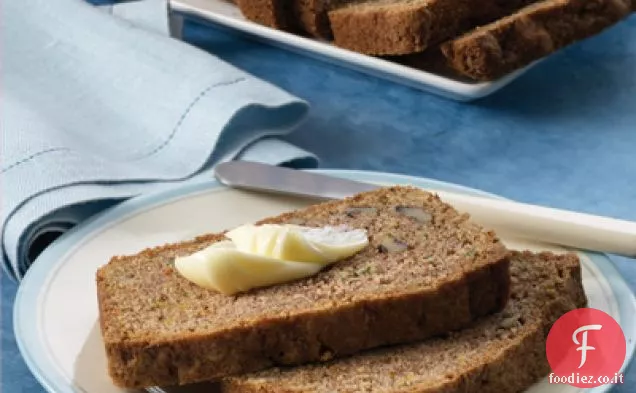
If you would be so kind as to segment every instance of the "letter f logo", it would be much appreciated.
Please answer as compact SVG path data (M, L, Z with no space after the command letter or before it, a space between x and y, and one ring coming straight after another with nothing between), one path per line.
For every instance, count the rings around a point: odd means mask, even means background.
M603 311L592 308L581 308L567 312L558 319L551 328L546 341L546 356L554 375L554 383L567 383L578 388L585 388L596 387L607 384L602 377L618 375L625 360L627 349L625 335L617 321L611 316ZM579 374L585 374L586 378L579 378ZM575 378L575 382L570 382L569 377Z
M579 369L585 364L586 360L586 355L588 350L595 350L595 348L587 345L588 331L591 330L601 330L602 325L586 325L580 327L573 332L572 338L573 342L578 345L582 345L575 350L581 351L581 361L578 367ZM582 342L578 342L577 335L582 332Z

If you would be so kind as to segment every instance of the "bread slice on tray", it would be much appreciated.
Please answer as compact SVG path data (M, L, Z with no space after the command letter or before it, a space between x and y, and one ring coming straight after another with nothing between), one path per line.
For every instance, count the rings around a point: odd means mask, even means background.
M462 74L477 80L491 80L496 79L510 72L523 67L572 43L596 34L613 25L628 15L632 4L630 0L546 0L531 5L511 15L486 26L482 26L460 37L444 43L441 49L450 67Z
M448 65L449 71L480 81L493 80L521 68L570 44L596 34L615 24L636 10L636 0L484 0L477 2L469 0L236 0L246 19L274 28L334 41L337 46L365 54L379 56L417 55L427 51L439 52L439 44Z
M331 40L333 36L328 16L328 12L334 8L349 3L353 0L291 0L294 5L294 12L293 17L299 21L299 26L301 31L315 37L327 40Z
M269 0L237 0L237 4L246 18L255 22L278 29L304 33L315 37L334 41L337 46L372 55L397 55L421 52L429 46L462 33L476 24L490 22L516 10L535 0L511 0L503 2L498 0L483 0L477 8L471 0Z
M184 384L279 366L326 360L385 345L418 341L434 335L466 327L480 317L501 310L507 302L510 282L508 252L494 234L478 226L434 195L415 188L396 186L362 194L343 200L329 202L264 220L259 223L290 223L315 227L345 225L351 228L366 228L370 245L351 258L339 262L309 278L229 296L201 288L184 279L173 267L174 258L192 253L223 239L223 233L206 235L191 241L149 249L136 255L116 257L96 272L101 327L111 376L116 384L126 387Z
M251 21L273 28L280 30L291 31L296 31L298 23L291 17L292 13L291 2L288 0L235 0L244 17Z
M304 34L318 38L329 40L333 39L328 16L328 11L338 6L351 2L353 0L237 0L237 4L245 17L249 20L270 27L291 32Z
M487 23L502 17L532 2L534 0L482 0L478 2L471 0L372 0L352 2L328 12L335 45L362 53L374 55L400 55L421 52L433 45L458 35L479 24Z
M222 393L271 393L275 392L302 393L362 392L373 393L510 393L521 392L550 372L545 353L546 336L552 324L562 315L571 310L586 306L586 299L582 286L578 258L573 254L559 256L548 253L515 252L511 257L512 299L502 312L482 319L468 329L413 345L403 345L365 352L356 356L327 363L285 369L279 368L243 376L229 378L218 384Z
M430 45L460 34L477 24L490 22L514 11L535 0L481 0L479 7L475 7L472 0L263 0L238 0L239 7L247 19L275 28L295 32L301 32L311 36L328 40L334 39L335 45L363 53L375 55L396 55L420 52Z

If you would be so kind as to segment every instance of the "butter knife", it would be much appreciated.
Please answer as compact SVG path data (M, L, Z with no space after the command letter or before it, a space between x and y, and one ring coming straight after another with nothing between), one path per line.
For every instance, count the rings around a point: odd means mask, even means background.
M616 254L632 258L636 257L636 222L634 222L505 200L469 195L437 190L430 190L437 193L442 200L454 206L457 210L469 213L474 220L485 227L504 232L510 236L559 245L586 250ZM320 199L339 199L359 193L378 189L378 185L338 178L316 173L296 170L264 164L244 161L234 161L216 165L215 175L219 182L230 187L255 191L290 195Z

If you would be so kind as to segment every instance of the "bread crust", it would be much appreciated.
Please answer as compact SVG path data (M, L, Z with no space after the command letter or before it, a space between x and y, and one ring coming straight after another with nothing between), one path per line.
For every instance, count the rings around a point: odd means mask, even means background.
M526 7L507 17L485 26L480 27L458 38L449 41L441 45L441 50L450 67L461 74L476 80L488 81L493 80L531 63L577 41L599 33L618 22L630 13L631 0L546 0Z
M546 337L552 325L560 316L573 309L587 306L587 302L582 285L580 266L575 253L559 256L549 253L513 252L511 258L514 272L519 272L513 294L516 298L502 314L488 317L469 328L446 337L408 346L399 346L367 352L353 358L332 362L328 365L309 365L294 369L269 370L261 373L224 379L215 386L222 393L272 393L276 392L299 393L331 392L336 384L339 392L428 393L515 393L523 391L548 374L550 370L545 353ZM439 361L436 356L453 350L453 357L446 360L451 363L438 369L443 374L426 378L419 375L426 375L427 367L435 367ZM534 264L554 264L549 269L540 268L529 276L534 280L554 281L549 286L537 281L524 282L523 269L519 269L519 262L528 264L528 270L535 269ZM534 293L532 302L520 307L524 294L537 289L529 287L534 283L538 285L540 293ZM391 381L380 386L375 381L391 375ZM366 382L362 375L372 375ZM516 324L507 323L512 319Z
M330 24L328 17L328 11L334 6L348 0L237 0L237 4L242 13L247 19L260 24L277 29L299 34L307 35L324 40L331 40L333 37Z
M442 209L443 217L476 232L484 242L474 259L462 274L450 276L427 288L404 288L391 293L381 293L352 297L352 302L335 299L300 310L286 311L264 317L245 318L231 325L206 328L179 326L169 334L158 331L162 325L152 318L168 318L146 305L151 299L174 296L166 310L180 318L180 307L201 306L201 299L209 302L210 310L197 312L191 319L203 321L206 315L214 316L214 305L220 301L226 303L255 296L268 290L258 290L231 298L197 287L181 277L167 264L177 255L188 254L222 239L223 233L207 235L191 241L149 249L133 256L115 258L96 273L101 325L111 377L117 385L130 388L191 383L278 366L292 365L315 361L323 361L356 353L364 349L393 344L417 341L435 335L467 326L478 317L498 311L506 305L510 288L508 252L492 233L484 232L430 194L407 187L392 187L341 201L334 201L259 222L282 223L294 218L326 215L344 207L374 200L400 200L416 196ZM155 334L140 335L132 329L130 319L143 326L145 319L158 328L138 327L145 332L157 330ZM338 266L320 275L338 274ZM370 250L374 256L379 261L387 256ZM279 291L296 284L281 284ZM457 263L469 263L463 257ZM187 296L181 304L178 296ZM140 289L155 285L146 292Z
M268 27L299 34L306 34L318 38L328 40L332 39L332 34L327 14L328 10L332 3L341 2L346 0L236 0L238 6L244 16L249 20Z
M332 33L327 16L327 12L331 4L336 1L343 1L341 0L292 0L293 13L296 20L298 21L300 30L309 35L319 38L328 40L332 38Z
M281 30L289 31L293 31L297 30L297 23L291 15L292 9L288 0L236 0L236 3L243 14L247 19L256 23L269 27Z
M422 51L426 48L431 37L432 25L432 15L425 3L410 3L392 10L391 6L345 7L328 12L335 44L340 47L366 54L379 55L399 55Z
M504 2L496 0L481 0L478 6L472 0L430 0L408 1L381 1L356 2L331 10L329 14L335 45L369 55L403 55L421 52L434 45L469 30L472 26L490 22L518 9L535 0L508 0Z

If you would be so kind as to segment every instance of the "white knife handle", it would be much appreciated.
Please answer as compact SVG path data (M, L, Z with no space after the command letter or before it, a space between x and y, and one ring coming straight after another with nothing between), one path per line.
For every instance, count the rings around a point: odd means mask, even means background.
M582 249L604 252L632 257L636 257L636 223L617 219L538 206L504 200L469 196L453 193L438 191L440 198L452 205L458 210L468 212L474 220L482 225L513 236Z

